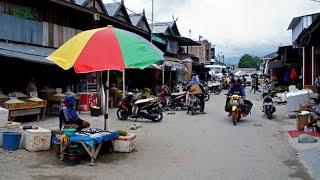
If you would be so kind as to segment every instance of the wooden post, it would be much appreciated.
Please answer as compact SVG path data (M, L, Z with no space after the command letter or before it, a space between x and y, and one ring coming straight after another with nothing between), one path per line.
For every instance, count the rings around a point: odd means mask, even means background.
M106 103L105 118L104 116L105 120L105 126L104 130L109 130L108 113L109 115L109 88L110 84L109 80L110 82L110 76L109 78L110 74L110 72L111 71L107 70L107 82L106 84L107 88L106 86L107 90L106 97L107 101Z
M165 83L165 65L163 65L162 72L162 85L166 84Z
M303 66L302 70L303 78L303 89L305 86L305 47L303 47Z
M315 72L315 49L313 45L312 48L312 85L314 85L315 79L315 75L316 77Z

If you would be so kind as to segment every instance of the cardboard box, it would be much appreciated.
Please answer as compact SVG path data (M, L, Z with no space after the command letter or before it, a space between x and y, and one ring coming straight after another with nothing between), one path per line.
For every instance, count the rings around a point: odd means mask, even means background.
M304 127L308 125L309 121L310 117L309 119L310 115L308 114L298 114L297 123L297 129L302 130L304 130Z
M134 134L129 134L126 136L121 136L113 141L114 149L115 152L127 152L125 153L131 152L135 149L136 141L136 135Z

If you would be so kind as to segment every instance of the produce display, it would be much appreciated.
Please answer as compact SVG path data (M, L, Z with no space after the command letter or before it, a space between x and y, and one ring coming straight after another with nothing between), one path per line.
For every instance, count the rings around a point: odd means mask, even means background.
M277 95L275 94L287 92L289 91L289 87L287 86L276 86L278 87L274 86L270 89L269 94L270 96L274 97Z
M122 136L126 136L128 134L126 130L122 129L119 129L118 131L121 137Z

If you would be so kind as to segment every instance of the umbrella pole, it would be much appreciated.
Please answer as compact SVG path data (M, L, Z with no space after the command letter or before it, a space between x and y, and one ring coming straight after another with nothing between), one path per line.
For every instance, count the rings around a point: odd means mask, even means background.
M165 76L165 66L163 66L162 73L162 85L166 84L165 83L165 78L164 80Z
M109 70L107 70L107 85L106 83L107 88L107 92L104 101L106 101L106 108L103 109L104 115L104 130L109 130L108 116L109 112L109 77L110 73L109 75Z
M124 68L122 75L123 75L122 79L123 77L123 82L122 80L123 86L122 84L123 88L123 91L122 96L124 99L125 95L125 70Z

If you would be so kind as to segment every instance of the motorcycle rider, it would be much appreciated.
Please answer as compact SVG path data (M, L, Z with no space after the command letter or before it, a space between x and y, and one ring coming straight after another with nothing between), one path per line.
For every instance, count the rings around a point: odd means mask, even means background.
M231 96L236 93L237 93L245 99L245 92L244 88L241 84L241 80L239 79L233 79L231 82L231 86L228 91L227 96L228 96L226 100L225 109L226 112L229 112L229 103L230 99L229 96Z
M205 101L204 88L202 84L201 85L200 80L197 75L193 75L192 79L191 80L188 84L187 87L187 91L191 94L195 95L200 101L201 110L200 111L201 113L205 113L204 111L205 105Z

